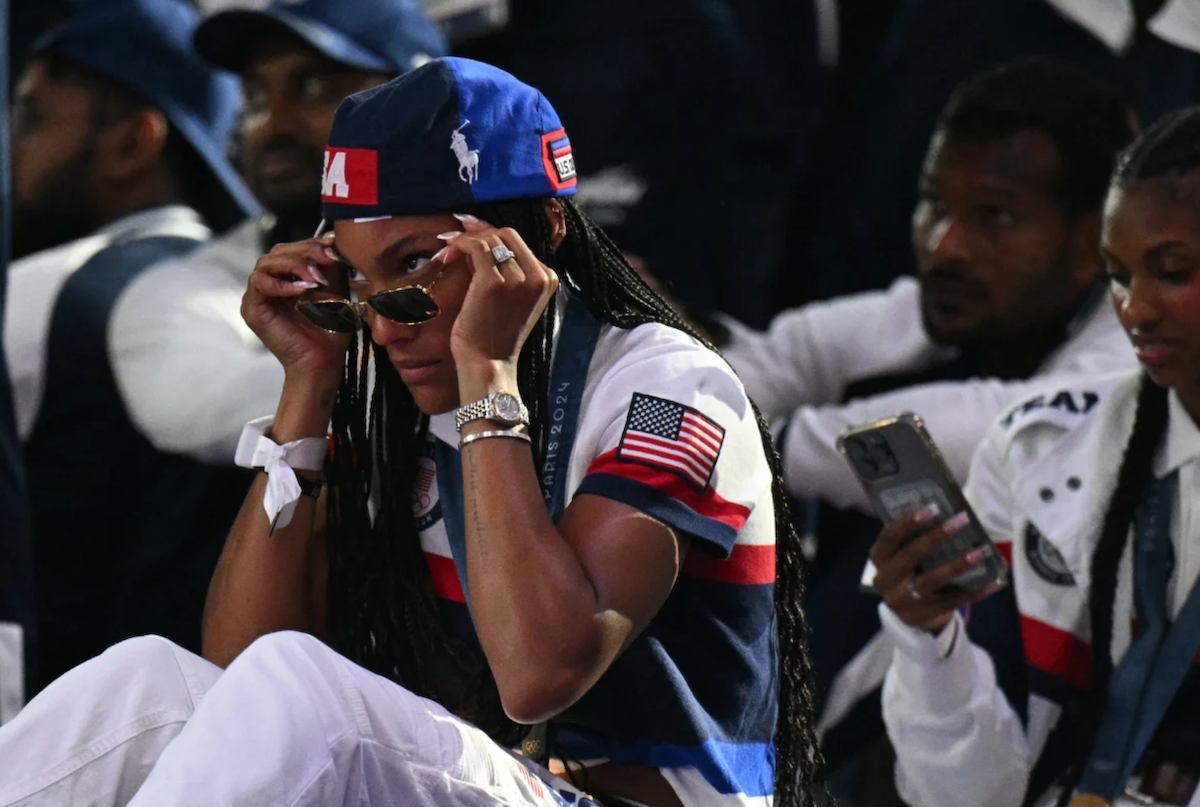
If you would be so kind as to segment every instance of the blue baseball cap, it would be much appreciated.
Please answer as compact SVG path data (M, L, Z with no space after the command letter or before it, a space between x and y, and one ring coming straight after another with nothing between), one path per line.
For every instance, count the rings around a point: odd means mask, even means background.
M571 143L556 112L541 93L498 68L463 58L443 58L430 63L384 85L350 96L337 110L326 151L322 194L324 217L328 220L426 214L454 210L474 204L505 200L574 195L577 181Z
M105 77L160 110L210 168L217 194L211 209L200 211L215 229L221 230L260 210L256 201L226 157L226 147L236 125L242 95L236 77L214 70L193 51L191 41L200 16L191 6L179 0L94 0L83 4L67 21L48 32L32 49L34 54L53 53Z
M448 53L446 40L438 27L430 21L417 0L273 0L264 10L232 9L215 14L204 21L195 34L195 48L210 63L231 71L241 71L256 47L266 36L282 31L295 35L333 61L357 69L399 75Z

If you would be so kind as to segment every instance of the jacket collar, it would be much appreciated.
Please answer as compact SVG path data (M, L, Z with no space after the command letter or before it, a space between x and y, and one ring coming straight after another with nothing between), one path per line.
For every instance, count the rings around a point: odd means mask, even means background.
M1166 439L1155 456L1153 470L1156 477L1161 479L1192 461L1200 457L1200 430L1173 390L1169 396L1169 418Z

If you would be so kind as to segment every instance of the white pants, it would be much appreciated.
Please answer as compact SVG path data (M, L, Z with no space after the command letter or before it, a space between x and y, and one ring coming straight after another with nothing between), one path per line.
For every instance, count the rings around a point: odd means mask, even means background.
M307 634L288 632L268 635L254 642L225 671L157 636L127 640L58 679L0 730L0 807L331 807L345 805L360 807L490 807L495 804L561 807L576 800L550 788L570 786L547 773L544 780L482 733L437 705L355 665Z

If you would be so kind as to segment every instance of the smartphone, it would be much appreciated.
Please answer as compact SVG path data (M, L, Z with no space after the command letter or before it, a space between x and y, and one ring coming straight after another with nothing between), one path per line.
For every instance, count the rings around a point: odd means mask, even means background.
M954 536L928 554L917 567L918 573L924 573L975 549L984 549L985 555L981 562L958 576L942 590L947 593L979 591L989 586L1007 582L1008 566L973 512L920 418L910 411L894 417L848 428L839 436L836 445L855 473L876 514L885 524L913 511L932 505L935 513L931 528L959 512L967 512L971 521ZM875 570L868 564L863 583L873 580Z

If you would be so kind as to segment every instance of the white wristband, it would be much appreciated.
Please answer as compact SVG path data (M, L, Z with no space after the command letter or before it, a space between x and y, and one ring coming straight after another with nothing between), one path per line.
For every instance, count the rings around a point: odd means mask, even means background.
M252 421L244 427L235 456L235 464L245 468L263 468L268 476L263 505L273 530L288 526L302 493L293 469L319 471L323 469L328 452L328 440L324 438L304 438L279 445L266 435L273 425L274 418L269 416Z

